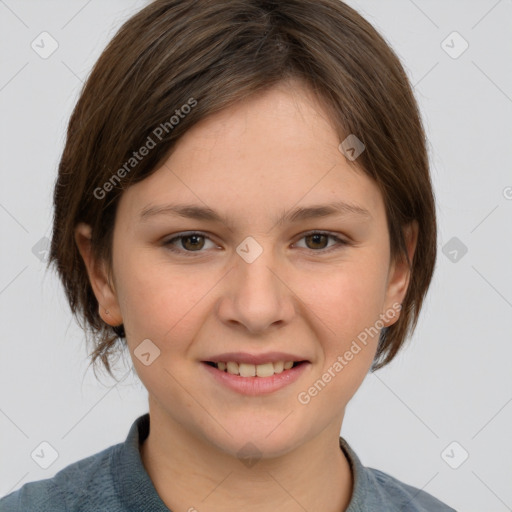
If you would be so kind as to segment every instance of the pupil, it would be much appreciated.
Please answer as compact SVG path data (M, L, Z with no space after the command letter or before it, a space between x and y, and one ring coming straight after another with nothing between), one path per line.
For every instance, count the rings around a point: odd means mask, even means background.
M319 242L318 242L318 238L322 238L325 239L327 238L326 235L322 234L315 234L313 235L309 235L308 238L312 238L315 239L313 243L315 244L316 243L321 243Z
M191 249L196 248L198 248L197 241L200 237L201 238L203 237L199 235L190 235L184 238L184 247L188 242L189 240L193 240ZM199 248L202 248L202 245L200 245Z

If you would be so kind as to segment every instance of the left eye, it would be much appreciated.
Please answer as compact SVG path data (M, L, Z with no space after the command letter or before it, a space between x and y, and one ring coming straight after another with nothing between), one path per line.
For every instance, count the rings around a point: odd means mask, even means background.
M205 245L205 240L209 241L215 246L209 237L202 233L198 232L192 232L194 233L182 234L174 237L163 243L173 252L193 255L189 253L201 253ZM346 241L332 234L325 232L312 232L303 236L300 240L304 239L314 246L305 248L318 252L326 253L348 244ZM335 241L335 244L326 249L325 245L329 238ZM175 244L180 241L183 249L177 248Z
M314 232L307 234L300 239L309 240L315 245L319 244L323 245L329 238L335 241L335 244L325 251L325 247L315 247L321 251L314 251L317 252L329 252L347 244L344 240L332 234L323 232ZM310 249L312 247L305 247Z

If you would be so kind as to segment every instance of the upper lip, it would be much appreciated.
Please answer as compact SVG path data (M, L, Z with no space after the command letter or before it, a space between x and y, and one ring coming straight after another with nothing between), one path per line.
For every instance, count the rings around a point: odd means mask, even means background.
M281 361L285 362L290 361L296 362L307 361L305 358L297 355L281 352L270 352L259 354L253 354L242 352L229 352L211 356L203 362L212 362L216 363L221 362L236 362L257 365L272 362L272 363Z

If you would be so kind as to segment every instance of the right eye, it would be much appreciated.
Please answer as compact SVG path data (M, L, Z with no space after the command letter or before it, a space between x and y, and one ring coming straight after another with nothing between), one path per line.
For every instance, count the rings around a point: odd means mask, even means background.
M183 233L173 237L165 242L164 245L169 248L170 251L188 256L194 256L190 253L200 253L205 251L201 251L205 244L202 239L210 240L210 238L203 233L199 232L191 232L189 233ZM178 248L174 245L179 242L183 248Z

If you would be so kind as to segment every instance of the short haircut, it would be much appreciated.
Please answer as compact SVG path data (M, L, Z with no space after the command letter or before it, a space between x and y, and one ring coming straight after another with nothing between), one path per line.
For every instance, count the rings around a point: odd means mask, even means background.
M113 231L117 205L124 189L150 176L168 157L177 140L198 121L290 78L299 79L311 88L325 107L342 141L353 133L365 144L365 151L352 164L372 178L383 196L390 239L391 257L408 263L412 274L398 321L382 329L371 371L389 364L414 329L434 271L437 251L436 213L423 125L410 83L399 59L382 36L356 11L339 0L155 0L126 21L106 47L90 73L71 116L54 191L54 223L48 265L55 264L72 311L84 331L92 334L91 364L101 361L111 375L111 357L126 345L124 326L111 327L102 321L85 266L74 239L74 226L83 221L92 227L92 255L105 261L111 272ZM413 261L407 256L403 227L415 219L420 227ZM151 146L150 139L155 143L143 158L134 159L134 151Z

